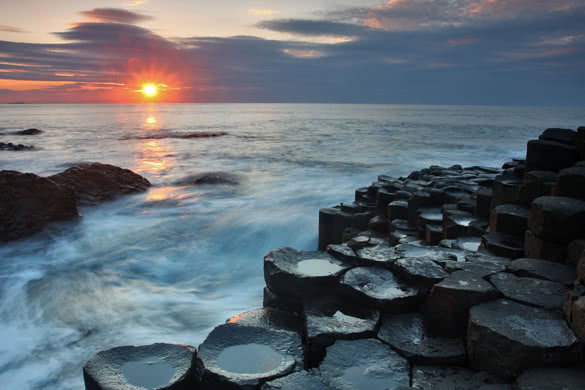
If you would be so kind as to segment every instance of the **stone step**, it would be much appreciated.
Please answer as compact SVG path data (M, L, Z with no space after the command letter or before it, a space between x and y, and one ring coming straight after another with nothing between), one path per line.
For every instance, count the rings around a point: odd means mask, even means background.
M527 229L530 212L529 208L521 205L509 204L503 204L491 209L489 229L489 233L495 233L499 232L522 237Z
M509 273L502 272L491 276L489 280L506 298L524 303L533 306L555 311L562 312L567 289L563 284L551 281L525 277L518 277Z
M518 276L536 278L553 281L567 285L572 284L577 277L576 269L572 267L541 259L529 258L522 258L513 261L508 268L510 272L511 272Z
M482 248L495 255L496 256L506 257L516 259L524 256L524 244L521 238L511 235L503 233L490 233L482 236Z

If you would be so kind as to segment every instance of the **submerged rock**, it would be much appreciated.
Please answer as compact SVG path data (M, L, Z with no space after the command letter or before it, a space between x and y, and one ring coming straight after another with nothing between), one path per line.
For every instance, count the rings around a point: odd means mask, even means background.
M209 172L205 173L202 173L186 177L175 182L174 184L181 186L198 185L207 185L205 184L214 185L220 184L231 185L235 185L239 184L239 179L237 175L227 173L223 172Z
M300 336L296 333L269 329L262 327L243 326L235 324L227 324L216 327L199 347L199 356L205 367L204 381L206 386L215 390L248 388L245 386L257 387L263 382L283 376L291 372L298 366L302 366L302 345Z
M268 288L276 294L286 297L299 300L308 297L334 294L338 279L349 267L325 252L315 251L300 251L290 248L280 248L267 254L264 260L264 276Z
M422 314L418 313L407 313L398 315L388 314L384 315L381 327L378 334L378 338L387 343L395 350L414 363L433 364L464 364L466 353L463 338L445 338L433 337L427 334L424 328L424 322Z
M95 163L81 165L68 169L61 173L48 177L62 189L71 189L80 205L91 205L116 198L121 195L143 192L147 190L151 185L147 179L129 170L107 164Z
M403 358L382 342L375 339L367 339L363 340L339 341L327 349L327 354L320 368L322 381L333 388L340 390L382 390L409 385L409 365L407 360Z
M44 131L35 128L31 128L29 129L23 130L14 132L13 134L18 135L25 135L25 136L42 134L43 132Z
M123 346L100 352L88 360L83 369L86 390L124 390L135 389L180 390L195 388L201 381L203 374L203 366L194 347L182 345L164 344L160 343L140 347L128 346Z
M69 220L79 216L75 199L71 191L59 188L53 181L33 174L13 171L0 171L0 241L9 241L23 238L39 232L50 223L58 221Z
M578 340L575 335L568 327L565 321L560 314L503 299L471 307L469 315L469 323L467 335L467 350L470 363L472 368L488 371L498 375L511 376L517 374L526 368L533 367L566 365L578 360L580 355Z
M21 144L6 143L0 142L0 150L15 151L34 150L34 146L30 146Z

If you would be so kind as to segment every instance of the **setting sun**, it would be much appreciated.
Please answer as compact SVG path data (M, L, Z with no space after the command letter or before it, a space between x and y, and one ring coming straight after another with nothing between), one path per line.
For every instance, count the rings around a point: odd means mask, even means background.
M147 97L153 97L157 95L158 91L158 89L156 85L152 84L144 84L141 92Z

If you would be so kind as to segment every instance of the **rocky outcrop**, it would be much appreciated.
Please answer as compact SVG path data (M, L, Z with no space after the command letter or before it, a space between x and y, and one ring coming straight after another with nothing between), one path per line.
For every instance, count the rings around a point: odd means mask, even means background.
M21 144L6 143L0 142L0 150L11 151L20 151L35 150L34 146L30 146Z
M120 168L109 164L92 163L70 168L63 172L49 177L54 182L62 189L71 189L79 205L93 205L110 200L122 195L137 193L146 191L151 185L147 179L127 169Z

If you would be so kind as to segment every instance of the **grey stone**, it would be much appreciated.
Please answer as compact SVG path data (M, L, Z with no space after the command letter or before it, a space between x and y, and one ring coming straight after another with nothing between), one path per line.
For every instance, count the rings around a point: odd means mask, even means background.
M319 250L326 250L328 244L342 244L343 230L349 227L352 227L353 217L354 214L348 213L336 208L324 208L319 210Z
M368 211L366 212L360 212L353 214L352 221L351 225L352 229L363 230L368 228L369 221L375 216L375 213Z
M531 206L531 212L528 224L531 231L538 237L547 240L567 244L571 241L585 237L585 205L584 201L563 197L541 197L534 200Z
M285 297L280 296L271 291L266 285L263 290L263 307L281 310L286 312L295 313L302 313L302 305L299 299L292 299Z
M337 341L334 345L328 348L326 357L320 367L322 381L338 390L382 390L409 385L409 372L410 368L408 362L389 347L378 340L372 339L365 340Z
M582 200L585 200L585 167L573 167L564 169L559 172L558 180L556 185L553 189L553 195L574 198Z
M503 233L490 233L482 236L482 247L486 249L491 253L497 256L513 258L519 258L524 256L524 243L518 237Z
M530 230L527 230L525 235L524 252L524 256L532 258L539 258L561 263L565 261L567 246L562 244L545 240L538 237Z
M384 233L388 232L388 220L384 217L378 215L369 220L368 227L368 229L372 230L377 232Z
M268 288L276 294L285 297L294 299L322 295L326 293L333 293L338 279L349 267L325 252L313 251L300 251L290 248L280 248L267 254L264 260L264 276Z
M513 175L500 174L494 179L492 200L491 209L502 204L510 204L519 202L521 198L522 181Z
M518 276L525 277L531 277L543 279L565 284L571 284L576 278L576 273L573 267L568 266L545 260L532 258L521 258L513 261L509 266L509 270Z
M370 265L375 265L387 267L391 267L393 262L404 256L401 252L397 251L396 247L374 246L376 247L369 247L361 249L357 251L358 260L361 265L369 266Z
M570 323L572 328L575 332L582 342L585 342L585 296L582 296L575 300L574 300L571 308L571 312Z
M298 316L289 312L272 308L262 308L260 309L255 309L244 312L230 318L225 322L229 324L235 324L243 326L262 327L268 329L276 329L296 332L302 335L303 329L303 320Z
M358 259L356 254L352 248L347 244L344 243L339 245L335 244L330 244L327 248L327 252L337 259L345 263L352 264L358 264ZM369 240L369 237L365 237L365 238Z
M322 382L318 370L313 370L307 371L303 370L303 371L293 373L286 376L265 383L261 388L261 390L335 390Z
M378 307L386 311L391 311L402 312L411 310L419 304L421 299L421 294L418 289L407 285L395 277L391 271L375 267L360 267L352 269L343 275L341 280L341 284L344 288L345 294L356 299L364 305L369 305Z
M122 346L100 352L90 358L83 368L85 386L86 390L127 390L141 388L168 390L187 390L195 387L201 381L203 374L203 366L197 355L196 349L190 346L159 343L145 346Z
M525 204L531 204L534 199L543 196L550 196L552 189L556 182L558 177L558 173L547 171L531 171L524 174L523 185L521 191L521 201Z
M462 338L442 338L429 336L424 328L424 322L422 314L418 313L409 313L400 315L388 314L384 315L381 327L378 334L378 338L387 343L395 350L408 359L411 363L434 364L452 364L459 365L465 363L465 346Z
M506 273L500 273L491 276L489 280L504 296L510 299L531 305L544 308L550 310L562 311L566 290L565 286L559 283L547 280L523 277L518 277L512 274Z
M470 272L462 271L456 271L441 282L433 286L424 306L425 324L430 333L435 336L452 337L459 337L464 333L467 326L467 322L468 312L471 307L477 304L498 298L500 294L491 284L484 280L479 276Z
M443 228L441 225L426 225L425 232L425 242L431 245L438 245L441 240L442 240L444 235Z
M395 219L399 219L408 220L408 202L403 200L392 201L388 206L388 219L391 221Z
M199 356L205 367L205 381L208 388L221 389L235 389L251 387L258 387L263 382L283 376L293 371L295 367L302 366L302 345L300 336L294 332L281 331L258 327L243 326L235 324L227 324L216 327L199 347Z
M423 288L429 289L435 284L446 278L449 274L443 270L441 266L434 262L432 258L422 257L409 257L405 258L399 259L393 263L393 269L397 276L404 280L412 283Z
M489 232L492 233L500 232L513 235L523 236L527 228L528 220L530 214L530 209L521 205L507 204L502 204L491 210Z
M580 351L577 339L560 314L502 299L472 307L469 314L469 322L467 334L467 351L470 364L472 368L491 372L498 375L511 376L516 375L526 368L534 367L566 365L576 361L579 357Z
M412 382L413 389L418 390L511 390L511 386L503 383L501 379L493 376L485 372L477 372L464 367L442 366L426 366L418 365L413 367Z
M585 370L582 368L534 368L525 370L516 380L515 390L581 390L585 388Z

